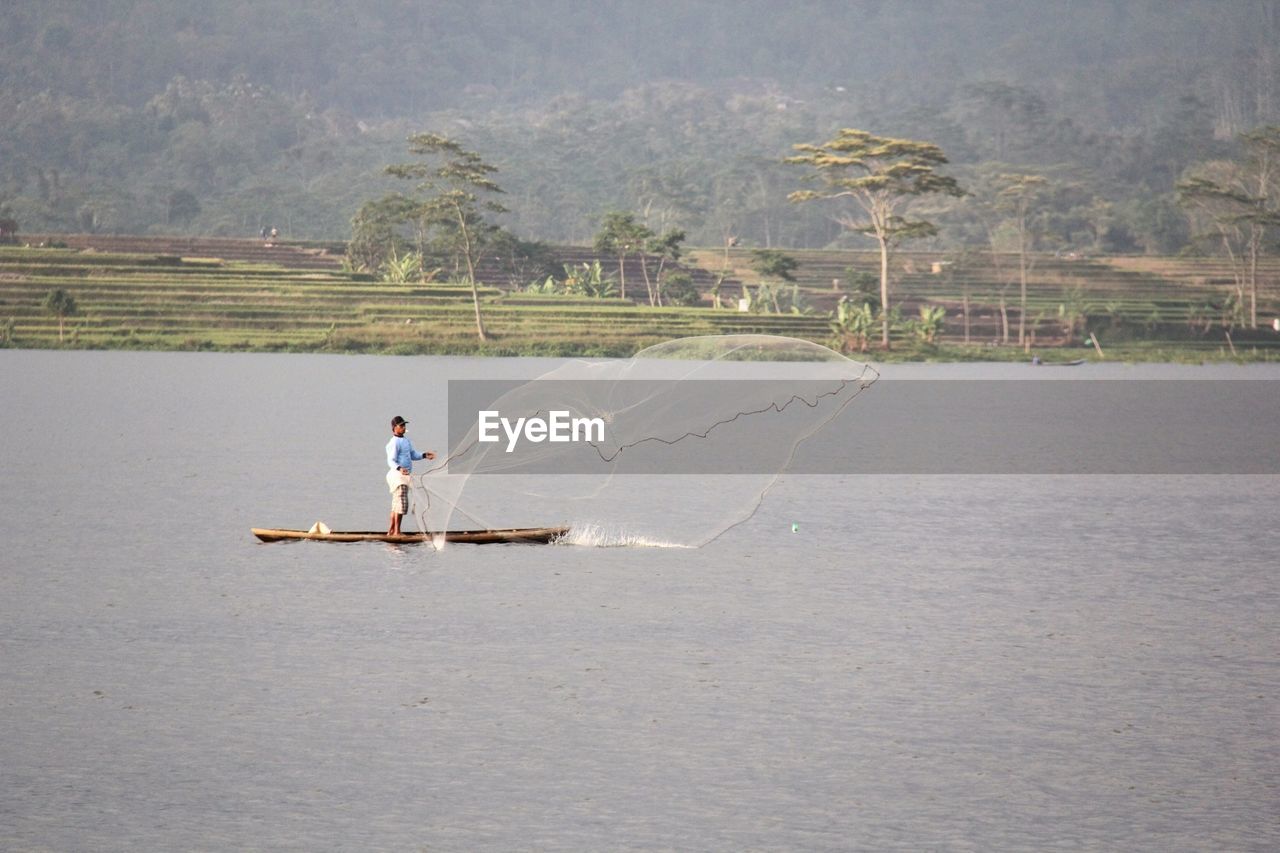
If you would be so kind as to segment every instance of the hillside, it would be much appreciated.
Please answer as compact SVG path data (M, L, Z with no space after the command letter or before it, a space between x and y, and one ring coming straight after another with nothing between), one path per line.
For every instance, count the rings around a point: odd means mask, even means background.
M627 355L649 344L682 336L758 332L832 343L827 314L840 296L850 292L849 275L875 267L870 254L800 252L796 286L808 310L803 314L742 313L734 309L743 286L757 285L747 252L733 251L723 295L728 309L712 309L707 294L724 260L720 251L697 251L685 266L704 294L703 308L654 308L628 300L536 295L510 289L499 276L482 285L483 313L494 340L482 346L476 339L469 288L437 283L394 285L342 271L339 254L320 246L180 238L112 238L72 235L61 238L66 248L0 248L0 345L24 347L268 350L349 352ZM1280 336L1268 324L1280 313L1280 260L1269 261L1261 311L1269 326L1253 332L1223 318L1233 286L1229 271L1213 260L1119 257L1094 259L1039 257L1033 267L1029 293L1028 326L1032 350L1080 349L1084 333L1093 332L1111 356L1123 358L1219 356L1280 357ZM1019 359L1026 355L1016 347L1017 293L1007 277L1008 264L972 260L959 268L949 256L918 253L901 257L894 275L898 307L907 318L921 305L940 305L947 311L939 348L915 346L904 329L894 336L901 356L921 358ZM74 297L78 311L65 319L64 340L59 344L59 319L42 306L47 294L61 288ZM561 262L599 261L610 271L617 262L580 246L556 249ZM1000 308L1002 294L1013 337L1005 344ZM1076 315L1074 334L1065 321Z
M1280 120L1280 18L1271 2L1148 2L957 0L780 4L763 0L624 2L449 0L421 3L356 0L348 3L110 0L7 3L0 20L0 218L12 216L25 232L63 231L246 237L273 225L291 239L347 240L356 209L387 191L383 167L402 160L408 135L427 130L453 136L496 166L510 212L500 223L524 240L587 244L607 210L640 211L654 229L683 228L693 244L714 245L733 232L747 245L820 248L838 239L827 216L786 204L802 176L781 162L797 143L817 143L842 126L939 144L962 177L987 164L1055 174L1065 188L1044 245L1107 252L1176 253L1192 236L1171 197L1176 182L1192 164L1235 155L1239 133ZM939 238L949 247L970 242L972 223L948 223ZM1106 208L1104 228L1090 217Z

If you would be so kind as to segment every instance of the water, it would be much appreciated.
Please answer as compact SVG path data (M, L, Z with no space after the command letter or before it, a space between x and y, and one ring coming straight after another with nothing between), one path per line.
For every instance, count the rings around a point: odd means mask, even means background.
M1280 841L1280 651L1275 539L1280 477L1265 475L1060 476L879 474L784 477L751 519L703 549L647 547L413 547L255 543L249 526L380 527L387 519L380 458L388 416L405 414L419 447L430 446L445 378L537 373L544 364L470 359L0 351L0 848L17 850L328 849L1272 850ZM1019 376L1014 367L888 367L886 377ZM1115 368L1115 374L1280 378L1274 369ZM638 507L638 520L659 526L665 506ZM514 509L511 524L540 523L535 508Z

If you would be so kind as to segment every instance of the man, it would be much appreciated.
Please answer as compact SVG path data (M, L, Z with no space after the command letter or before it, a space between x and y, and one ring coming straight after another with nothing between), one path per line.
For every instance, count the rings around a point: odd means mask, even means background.
M408 423L403 417L397 415L391 420L392 437L386 447L389 470L386 479L392 495L392 502L388 535L393 536L401 535L401 522L404 515L408 513L410 504L409 493L413 461L425 459L434 460L437 455L433 452L419 453L405 435Z

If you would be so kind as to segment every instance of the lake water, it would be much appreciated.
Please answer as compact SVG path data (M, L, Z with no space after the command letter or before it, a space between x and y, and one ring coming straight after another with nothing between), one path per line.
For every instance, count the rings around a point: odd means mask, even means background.
M391 414L405 414L418 447L432 447L447 379L533 376L554 362L429 358L0 351L0 848L11 850L898 850L1275 850L1280 843L1280 595L1277 591L1280 419L1274 419L1276 367L1092 367L1059 371L1074 378L1192 380L1205 385L1124 384L1139 415L1154 394L1139 449L1166 438L1168 450L1133 465L1098 444L1099 470L1075 447L1073 467L1057 467L1053 446L1026 448L1015 466L990 458L934 469L918 426L948 416L901 405L911 395L873 387L796 467L840 473L783 477L749 519L702 548L257 544L251 525L377 529L387 522L381 458ZM946 382L1042 378L1028 366L885 366L884 380ZM1174 430L1164 387L1204 392L1200 416ZM660 530L669 505L642 504L635 521ZM854 460L897 454L895 463L860 474ZM510 524L546 522L529 506L511 508ZM1228 408L1217 389L1249 389ZM980 392L999 406L1001 386Z

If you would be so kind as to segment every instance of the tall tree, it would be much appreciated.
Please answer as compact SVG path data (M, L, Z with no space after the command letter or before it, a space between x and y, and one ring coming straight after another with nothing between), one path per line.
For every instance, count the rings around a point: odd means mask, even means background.
M1035 205L1047 188L1049 182L1043 176L1032 174L1001 174L996 177L997 187L996 200L998 209L1007 216L1016 236L1019 267L1020 300L1019 305L1018 342L1020 346L1026 345L1027 284L1030 269L1029 260L1032 239L1031 228L1031 217Z
M655 235L647 226L636 221L635 213L615 211L606 214L602 222L600 231L595 235L594 244L597 251L610 253L617 256L621 298L626 299L625 264L627 257L634 253L642 255L646 245Z
M662 234L651 236L646 243L640 258L642 272L644 276L651 306L661 306L664 280L662 275L668 263L674 264L678 262L683 252L682 245L687 233L680 229L670 229ZM651 278L649 274L649 256L657 257L655 275Z
M416 218L427 228L435 227L452 231L460 258L465 263L467 280L471 290L478 336L482 342L488 339L481 315L475 267L485 240L496 228L485 221L484 213L505 213L505 208L487 196L503 192L490 176L499 170L446 136L428 132L412 135L409 140L409 152L427 161L388 166L385 171L392 176L419 182L416 187L421 196L416 200Z
M1209 223L1217 233L1222 249L1231 262L1242 302L1247 288L1249 303L1249 326L1257 328L1258 263L1265 250L1268 232L1280 225L1280 127L1267 126L1242 134L1244 156L1238 161L1206 163L1194 168L1186 180L1179 183L1177 188L1180 202Z
M837 204L836 220L844 229L873 236L880 249L880 282L882 313L882 348L890 347L889 259L892 248L904 240L935 235L938 229L929 221L906 218L913 203L928 194L964 195L956 180L937 171L948 162L941 148L931 143L876 136L865 131L845 128L833 139L819 145L801 144L793 146L799 153L785 161L812 169L809 178L820 184L820 189L795 191L788 196L792 202L827 201Z

